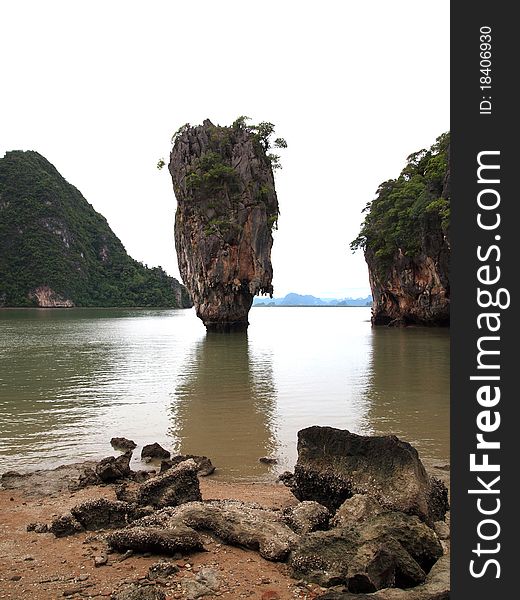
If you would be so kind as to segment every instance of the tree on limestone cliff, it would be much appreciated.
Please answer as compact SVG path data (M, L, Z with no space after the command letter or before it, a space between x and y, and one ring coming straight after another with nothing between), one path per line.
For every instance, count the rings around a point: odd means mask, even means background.
M390 262L397 252L412 257L417 256L421 251L424 232L432 218L438 220L444 234L448 239L449 233L450 205L449 188L446 184L449 167L449 149L450 137L449 132L440 135L430 149L424 149L409 155L406 165L397 179L389 180L379 185L376 198L367 204L363 211L366 215L359 234L350 246L353 251L359 249L371 251L380 264L384 265Z

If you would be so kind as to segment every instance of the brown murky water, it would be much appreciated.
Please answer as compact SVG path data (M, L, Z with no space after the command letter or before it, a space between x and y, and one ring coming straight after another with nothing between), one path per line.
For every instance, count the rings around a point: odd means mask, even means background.
M172 450L209 455L218 468L218 476L225 479L259 479L293 466L296 456L296 432L312 424L330 425L361 433L394 433L417 446L422 456L444 462L449 460L449 331L434 329L371 329L369 308L255 308L251 312L248 334L207 334L192 310L0 310L0 473L11 468L22 471L113 454L109 441L112 436L132 437L139 445L157 441ZM270 467L258 462L259 456L276 455L280 464ZM137 449L134 468L139 466Z

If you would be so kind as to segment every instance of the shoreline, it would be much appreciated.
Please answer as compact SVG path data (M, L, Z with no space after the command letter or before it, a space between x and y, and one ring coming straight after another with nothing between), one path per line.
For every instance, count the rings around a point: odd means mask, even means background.
M84 531L69 537L56 538L50 533L27 532L27 525L32 522L47 522L80 503L101 498L115 499L116 484L93 485L76 491L69 488L76 473L90 463L76 463L49 470L42 470L19 476L4 474L0 483L0 599L12 600L30 598L36 600L65 597L76 598L110 598L124 584L149 585L148 573L151 566L159 561L173 558L148 553L132 555L126 558L118 554L108 554L106 564L98 567L94 565L105 543L103 531ZM177 574L159 581L167 600L190 598L190 582L196 581L201 571L209 569L218 574L218 589L202 597L209 600L215 598L251 598L261 600L311 600L327 593L327 589L313 583L292 578L287 563L266 561L255 551L225 544L213 536L204 534L204 552L180 553L173 557ZM210 477L198 477L203 500L236 500L258 504L265 508L279 510L298 505L298 501L283 483L269 482L227 482ZM427 461L426 469L449 485L449 470L441 465L434 466ZM391 590L391 598L417 600L423 596L410 595L413 590L403 592L404 596L396 596L397 590ZM386 598L384 590L374 594L374 600ZM360 600L372 595L359 594Z

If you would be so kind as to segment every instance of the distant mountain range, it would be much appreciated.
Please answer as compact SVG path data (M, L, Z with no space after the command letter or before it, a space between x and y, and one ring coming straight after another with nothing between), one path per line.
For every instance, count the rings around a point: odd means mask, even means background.
M303 295L295 293L290 293L282 298L254 297L253 306L260 307L285 306L285 307L294 306L326 307L337 306L352 306L363 307L372 305L372 296L368 295L367 297L361 298L325 299L320 298L310 295Z

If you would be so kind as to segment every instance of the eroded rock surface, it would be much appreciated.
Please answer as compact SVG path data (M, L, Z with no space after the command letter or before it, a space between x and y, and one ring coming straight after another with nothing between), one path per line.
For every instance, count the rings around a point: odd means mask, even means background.
M150 460L157 459L162 460L170 458L170 452L163 448L159 443L155 442L155 443L143 446L141 453L141 459L146 460Z
M172 527L167 529L148 527L140 527L136 526L119 530L109 534L106 539L109 546L119 551L124 551L131 550L139 552L152 552L162 554L174 555L179 552L192 552L203 548L202 542L200 537L196 531L179 523Z
M101 460L95 467L95 473L101 481L107 483L117 481L129 477L131 473L130 464L132 454L131 450L122 455L117 457L107 457Z
M182 524L196 530L211 532L224 542L230 544L244 547L259 551L260 555L269 560L277 561L284 560L299 538L283 521L279 511L267 510L255 504L229 500L222 501L190 502L178 507L159 511L136 522L134 526L170 529Z
M368 267L370 284L373 298L372 321L373 325L405 326L410 324L427 325L450 325L450 256L451 252L450 233L450 168L449 163L450 137L447 133L440 136L430 150L421 150L408 157L408 163L398 178L382 183L377 192L377 196L369 205L359 237L352 244L353 248L363 248Z
M178 455L172 456L170 459L162 460L160 470L161 473L179 464L180 463L190 459L194 460L197 466L197 471L198 475L203 477L211 475L215 470L215 468L211 461L208 457L188 454L186 455Z
M444 518L448 505L446 488L441 482L428 476L415 448L393 436L361 436L335 428L313 426L298 432L298 459L291 488L298 500L314 500L335 511L347 499L356 494L372 496L383 508L417 515L423 520L431 524Z
M357 594L348 592L344 586L331 590L317 597L316 600L449 600L450 596L450 559L449 554L441 557L433 567L423 583L413 588L406 589L390 588L382 589L373 593L363 594Z
M295 575L326 586L345 584L349 592L358 593L372 592L387 587L395 587L408 588L422 583L431 567L442 554L442 548L437 537L433 531L416 517L394 512L389 512L366 520L359 524L343 528L337 528L324 532L315 532L303 537L297 547L291 555L290 562Z
M176 466L150 479L141 485L136 495L136 502L141 505L148 505L158 508L169 506L173 506L202 499L197 474L197 464L191 459L180 463Z
M119 450L125 452L129 451L133 451L138 445L132 440L122 437L113 437L110 441L110 443L114 449Z
M216 126L207 119L201 126L186 126L177 134L170 157L169 168L177 201L175 224L175 241L180 272L194 302L197 314L209 331L245 330L248 325L248 314L255 294L272 294L272 267L271 263L272 229L278 217L278 205L271 162L259 137L247 125L236 123L230 127Z

